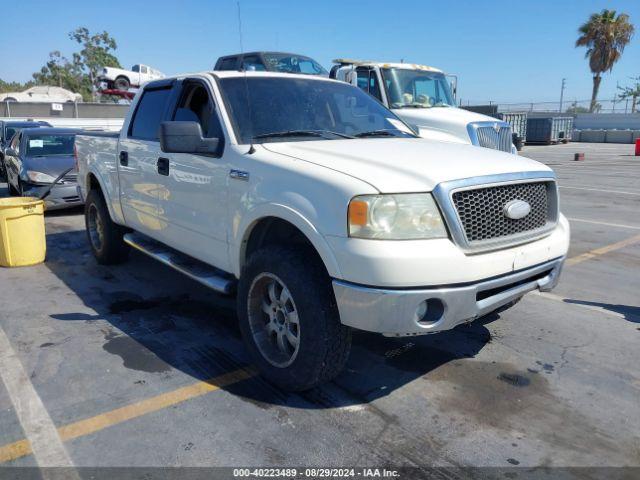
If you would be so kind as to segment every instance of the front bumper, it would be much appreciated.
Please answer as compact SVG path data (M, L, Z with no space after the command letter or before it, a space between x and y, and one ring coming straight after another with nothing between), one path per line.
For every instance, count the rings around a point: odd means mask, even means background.
M518 299L528 292L535 290L548 291L554 288L557 284L565 257L561 257L550 261L512 273L468 284L429 288L393 289L362 286L338 280L332 282L342 324L355 328L395 336L427 334L450 329L459 324L472 321ZM427 301L427 312L419 320L417 311L421 303Z
M73 183L69 183L70 184L57 185L51 189L51 191L48 196L44 199L46 210L52 210L83 205L85 203L79 195L77 185ZM24 196L37 197L46 190L47 186L33 185L24 185Z

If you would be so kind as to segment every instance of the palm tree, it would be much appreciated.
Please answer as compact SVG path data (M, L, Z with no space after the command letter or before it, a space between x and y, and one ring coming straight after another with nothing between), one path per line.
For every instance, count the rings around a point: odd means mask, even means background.
M616 11L604 9L601 13L592 14L587 22L578 29L580 35L576 42L576 47L586 47L587 51L584 57L589 58L589 64L593 77L593 87L590 108L590 112L594 111L597 101L597 97L601 81L601 74L607 71L611 71L615 63L620 59L625 47L629 43L634 32L634 27L629 21L629 16L623 13L616 15Z

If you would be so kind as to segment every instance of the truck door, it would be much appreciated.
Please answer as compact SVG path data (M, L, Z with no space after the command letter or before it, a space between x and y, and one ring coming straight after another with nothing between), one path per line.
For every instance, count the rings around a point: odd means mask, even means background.
M224 146L225 137L215 101L208 84L200 78L188 78L176 84L175 101L170 108L169 119L177 121L193 121L199 123L204 137L221 139L221 148L218 155L208 155L177 153L161 153L160 156L165 159L166 167L158 177L160 188L158 220L164 227L161 233L161 241L192 256L222 269L228 270L227 233L227 185L229 166L221 157Z
M121 195L120 199L123 212L127 225L154 238L158 238L164 225L158 221L158 200L163 188L158 171L158 160L161 156L158 134L160 124L166 117L173 82L162 81L151 83L145 88L133 114L128 131L123 133L118 146L117 161Z

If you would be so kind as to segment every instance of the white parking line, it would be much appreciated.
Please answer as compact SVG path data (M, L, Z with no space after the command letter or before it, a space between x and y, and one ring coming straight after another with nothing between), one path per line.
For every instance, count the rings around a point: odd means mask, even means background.
M11 345L4 331L0 327L0 375L15 409L16 413L26 437L30 443L36 460L40 467L72 467L73 463L70 459L55 426ZM65 474L78 479L77 472L65 470Z
M620 194L629 195L640 196L640 193L636 192L630 192L615 190L601 189L593 187L582 186L578 187L574 186L559 185L560 188L580 190L594 191L606 193Z
M619 224L603 222L588 220L584 219L572 218L568 217L569 221L585 223L607 226L618 228L623 228L627 229L640 230L640 226L629 225L623 224Z

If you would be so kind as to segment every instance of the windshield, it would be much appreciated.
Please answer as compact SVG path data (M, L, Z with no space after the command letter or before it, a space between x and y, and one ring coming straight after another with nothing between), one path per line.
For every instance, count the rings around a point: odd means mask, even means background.
M269 71L274 71L286 73L293 73L317 75L328 75L328 72L318 63L314 60L308 57L298 55L265 53L263 56Z
M444 74L437 72L392 68L383 68L382 70L391 108L422 108L455 106L449 85Z
M240 144L248 144L252 142L275 142L334 139L362 136L415 136L409 127L373 98L359 89L342 82L280 77L222 78L220 84Z
M27 140L27 156L44 156L73 155L73 150L75 135L71 134L63 134L59 135L30 135Z

